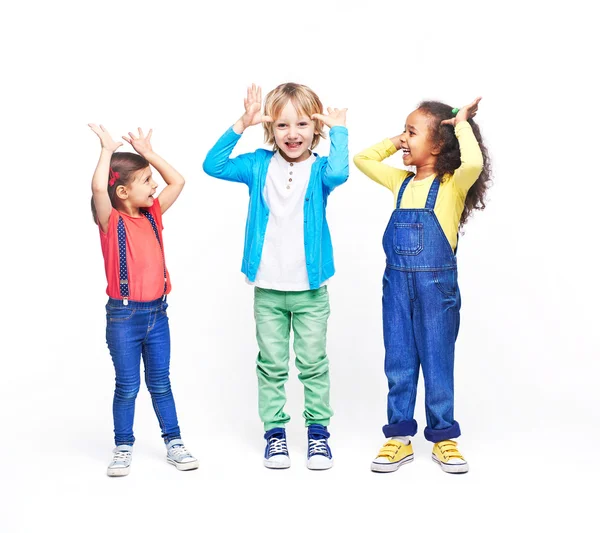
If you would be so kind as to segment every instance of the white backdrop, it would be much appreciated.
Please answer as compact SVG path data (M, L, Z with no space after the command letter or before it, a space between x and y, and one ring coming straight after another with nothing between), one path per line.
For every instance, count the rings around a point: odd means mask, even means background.
M598 118L597 40L586 2L437 2L361 1L200 3L113 0L100 3L34 1L3 10L1 24L2 66L0 138L2 148L4 320L0 385L3 422L0 531L22 531L191 530L222 531L279 527L291 531L379 527L494 531L507 527L581 530L590 523L593 499L586 482L597 482L599 471L594 446L600 437L597 233L596 227ZM263 439L257 408L252 292L240 271L247 203L247 187L211 179L200 168L207 150L242 113L246 86L255 81L266 92L285 80L312 86L326 106L347 107L351 155L402 130L406 115L423 99L439 99L457 107L483 95L477 118L492 158L495 181L486 211L475 215L461 238L458 258L463 307L456 362L456 417L462 426L461 449L472 466L468 476L446 476L430 459L430 444L424 440L423 390L417 398L416 462L391 475L372 475L368 465L384 440L380 427L387 422L381 319L382 235L394 203L390 192L367 179L351 163L350 180L331 195L328 210L337 271L329 286L332 311L328 337L334 417L330 426L335 465L329 472L310 472L304 467L305 437L302 416L302 391L293 365L288 386L292 469L276 473L262 467ZM100 147L87 122L103 123L116 138L139 126L154 129L153 147L188 179L183 194L164 219L167 260L173 283L169 312L172 336L172 382L185 443L202 462L199 471L182 473L167 464L149 396L143 385L137 400L135 454L130 477L109 480L104 473L111 456L113 369L104 340L105 278L98 234L89 212L90 184ZM244 134L236 153L262 147L262 132L258 126ZM316 151L328 153L327 140Z

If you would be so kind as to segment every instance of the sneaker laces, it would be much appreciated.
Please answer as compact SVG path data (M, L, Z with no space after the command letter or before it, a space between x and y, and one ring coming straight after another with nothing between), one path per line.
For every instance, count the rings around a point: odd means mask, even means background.
M177 461L180 461L187 458L191 458L192 456L190 452L188 452L184 445L175 445L170 448L170 454L174 456Z
M116 450L114 453L112 462L113 464L122 462L126 463L130 460L132 452L131 451Z
M268 444L268 450L269 456L280 454L288 455L287 444L285 437L281 438L275 437L274 436L269 439Z
M439 449L445 460L454 459L454 458L464 460L464 458L458 450L456 442L451 440L447 440L436 443Z
M314 455L323 455L328 456L327 441L326 439L319 439L309 438L308 443L308 456L310 457Z

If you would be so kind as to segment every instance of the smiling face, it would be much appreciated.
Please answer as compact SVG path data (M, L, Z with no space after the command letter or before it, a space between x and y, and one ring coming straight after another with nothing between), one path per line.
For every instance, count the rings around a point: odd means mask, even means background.
M403 163L407 166L425 167L434 165L439 151L433 143L431 139L430 130L431 117L418 108L407 117L404 132L400 135Z
M274 138L274 141L284 159L290 162L298 162L306 160L310 155L310 151L315 135L315 126L313 121L302 111L298 111L290 99L283 108L279 116L275 118L272 125Z
M126 200L132 208L147 208L152 206L154 201L154 195L157 189L157 183L153 180L150 166L136 171L133 175L133 179L126 187L127 196Z
M301 161L309 157L311 149L315 148L323 135L323 125L320 120L313 121L310 117L316 113L323 114L323 106L318 96L309 87L296 83L288 82L279 85L268 93L265 100L265 114L272 118L274 122L264 122L265 143L272 144L278 148L282 156L289 161Z

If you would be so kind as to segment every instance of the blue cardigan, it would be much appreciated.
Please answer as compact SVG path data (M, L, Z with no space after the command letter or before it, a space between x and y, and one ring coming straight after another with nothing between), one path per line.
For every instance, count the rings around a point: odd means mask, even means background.
M311 289L316 289L335 272L331 239L326 217L327 197L335 187L344 183L349 177L348 150L348 132L345 126L333 126L330 131L331 148L329 157L317 156L312 166L304 204L304 240L307 272ZM251 282L255 281L261 258L269 214L269 209L263 195L268 167L274 152L264 149L230 158L230 155L241 136L230 127L222 136L208 153L203 164L203 170L208 175L225 180L245 183L249 189L249 203L242 266L241 270Z

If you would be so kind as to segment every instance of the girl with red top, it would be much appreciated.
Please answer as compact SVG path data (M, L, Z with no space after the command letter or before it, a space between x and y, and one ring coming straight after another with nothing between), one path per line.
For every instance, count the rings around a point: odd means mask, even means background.
M116 384L113 403L115 446L113 459L107 470L108 476L123 476L129 473L134 440L133 429L135 401L140 385L140 360L144 361L145 379L167 448L167 461L181 470L198 469L198 461L187 451L182 442L169 378L170 342L166 297L171 287L165 260L162 233L162 216L178 197L186 181L174 168L154 152L150 143L152 129L146 135L138 128L139 137L131 133L123 137L137 153L114 153L123 143L114 141L102 125L88 124L101 141L101 154L92 181L92 212L99 229L108 287L107 320L106 338L116 373ZM153 179L150 165L155 168L166 182L166 186L155 199L158 184Z

